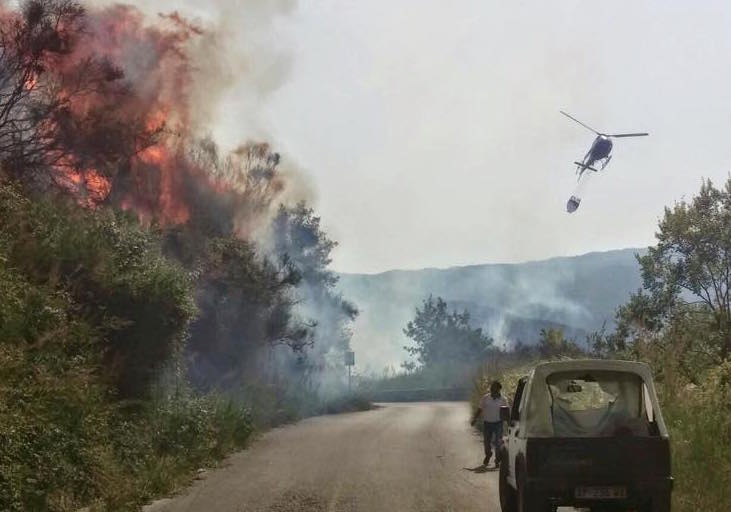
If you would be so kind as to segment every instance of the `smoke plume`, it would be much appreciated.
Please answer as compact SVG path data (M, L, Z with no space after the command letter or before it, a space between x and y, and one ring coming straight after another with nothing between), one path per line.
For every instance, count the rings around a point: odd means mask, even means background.
M269 145L250 141L246 129L240 135L242 142L224 150L210 136L228 89L240 80L251 85L252 97L259 98L282 81L287 65L242 80L258 68L251 65L253 48L243 45L249 56L238 50L232 28L222 21L192 21L179 12L150 15L131 5L113 5L84 9L80 4L39 0L24 3L20 11L0 6L0 20L7 35L3 46L12 50L3 62L5 74L15 73L20 84L11 83L6 97L17 98L11 105L17 129L0 134L6 152L13 155L3 163L17 174L29 175L29 169L45 168L52 183L72 194L80 204L92 207L105 203L136 212L142 219L166 225L186 224L203 209L223 210L230 219L230 229L237 235L248 239L271 218L274 206L289 199L301 199L307 190ZM10 152L13 143L23 151ZM267 10L256 18L273 15Z

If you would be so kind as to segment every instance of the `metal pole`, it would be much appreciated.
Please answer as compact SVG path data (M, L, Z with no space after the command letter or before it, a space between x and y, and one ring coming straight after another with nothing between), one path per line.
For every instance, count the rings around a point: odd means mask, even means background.
M348 384L349 382L348 390L349 388L349 393L351 393L351 372L352 366L349 365L348 367L349 371L349 377Z

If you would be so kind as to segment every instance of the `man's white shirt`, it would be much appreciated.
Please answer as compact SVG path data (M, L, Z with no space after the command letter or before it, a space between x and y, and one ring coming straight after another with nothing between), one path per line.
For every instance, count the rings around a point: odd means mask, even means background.
M492 423L501 421L500 416L500 407L509 405L506 400L501 394L497 398L493 398L489 393L482 397L480 403L480 407L482 411L482 421Z

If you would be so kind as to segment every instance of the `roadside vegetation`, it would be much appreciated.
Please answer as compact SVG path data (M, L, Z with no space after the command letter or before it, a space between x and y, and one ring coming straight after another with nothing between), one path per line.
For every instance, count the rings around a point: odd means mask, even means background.
M705 180L696 196L666 208L657 230L657 244L637 258L643 279L643 287L629 297L627 303L617 308L614 330L595 332L582 341L567 338L561 329L549 328L537 333L535 344L519 343L508 350L499 348L477 328L471 325L469 312L451 311L443 298L427 297L403 332L413 343L405 348L412 359L403 364L402 373L388 372L381 376L362 380L363 388L371 391L470 386L473 411L494 379L502 381L504 394L510 398L519 378L527 374L537 362L560 359L609 358L648 362L654 373L665 420L670 430L674 478L673 509L679 512L707 511L725 512L731 500L731 184L730 178L721 188Z
M731 178L719 188L705 181L696 196L667 208L658 226L656 246L649 248L648 254L638 258L645 288L632 295L628 303L617 310L617 330L608 336L597 336L592 348L597 355L644 360L651 365L659 383L664 410L672 438L673 469L676 480L673 510L684 511L698 510L719 511L727 509L731 497L731 341Z
M3 510L73 510L85 504L99 502L114 510L131 510L150 497L169 490L189 471L216 459L233 448L244 445L252 430L249 411L217 396L194 396L170 366L167 371L175 381L164 387L160 383L153 394L122 400L120 394L151 388L157 376L182 348L186 328L195 311L191 281L180 267L164 258L153 234L140 228L131 217L109 211L86 212L69 205L27 199L14 186L0 186L0 310L0 503Z
M493 379L502 380L504 393L510 397L518 379L539 361L564 358L595 357L645 361L654 370L664 417L670 431L674 479L673 510L680 512L708 511L719 512L726 511L731 500L731 344L731 179L722 188L705 181L693 200L680 202L666 209L658 227L656 246L649 248L647 255L637 257L645 285L616 311L616 329L610 333L598 332L589 337L583 347L556 330L542 331L536 346L521 346L507 354L496 357L474 382L473 408Z
M89 11L74 1L28 0L15 9L0 7L0 346L0 511L139 510L144 503L190 482L196 471L247 445L257 431L311 415L369 408L368 401L347 394L343 353L349 349L351 323L358 309L334 291L337 278L328 266L334 243L320 227L320 219L306 203L286 203L281 193L288 186L277 154L265 143L247 142L227 156L210 140L197 137L195 127L185 125L192 107L177 88L191 79L187 47L201 31L177 17L160 17L158 26L145 26L144 17L130 6ZM130 49L147 48L146 64L128 75L115 59ZM115 40L99 44L95 27L116 25Z
M132 216L107 210L86 211L62 202L28 199L12 184L0 187L0 336L0 510L75 510L90 503L100 510L135 510L154 497L163 495L186 483L197 469L214 464L231 451L245 446L255 431L311 415L365 409L371 405L361 398L335 395L326 400L317 389L285 380L269 385L252 382L235 389L218 387L204 391L189 383L184 355L189 326L197 315L194 282L180 265L162 255L160 235L140 226Z

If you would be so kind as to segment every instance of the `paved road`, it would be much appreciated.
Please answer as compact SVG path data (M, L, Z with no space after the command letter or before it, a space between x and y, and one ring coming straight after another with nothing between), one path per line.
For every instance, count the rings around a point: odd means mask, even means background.
M181 496L171 501L157 503L148 509L155 512L190 511L213 512L309 512L334 511L357 512L399 511L438 512L499 512L496 471L478 472L469 469L479 465L482 458L481 440L468 425L469 410L466 403L438 402L434 403L389 404L372 411L314 418L267 433L247 450L232 457L225 468L210 473Z

